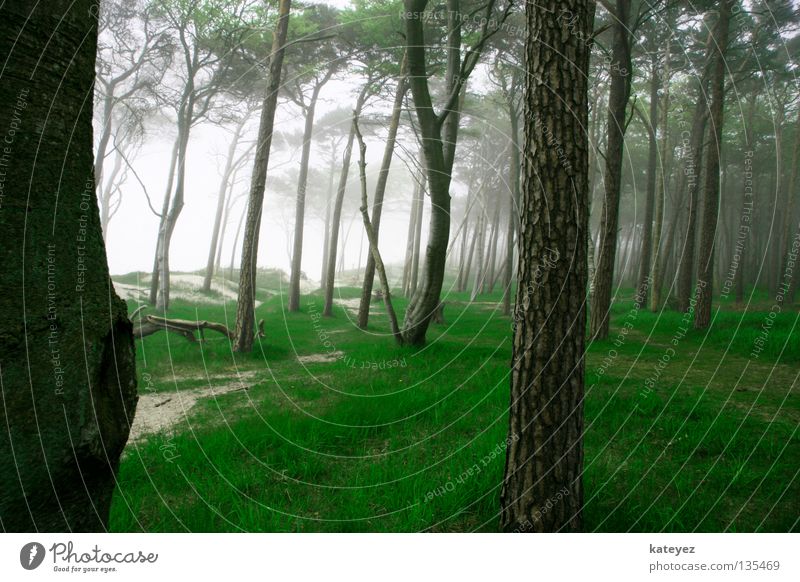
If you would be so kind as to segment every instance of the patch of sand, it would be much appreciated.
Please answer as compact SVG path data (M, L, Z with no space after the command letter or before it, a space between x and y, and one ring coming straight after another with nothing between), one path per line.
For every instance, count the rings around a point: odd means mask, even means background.
M344 355L343 351L337 351L326 353L298 356L298 361L303 364L312 363L330 363L339 360Z
M187 418L192 408L202 399L210 397L215 397L238 391L245 392L251 384L245 382L254 378L256 371L240 373L235 381L219 385L193 389L144 394L139 397L135 415L129 438L129 444L142 440L146 436L157 433L169 433L178 424ZM229 375L208 376L209 380L229 378ZM184 380L189 378L179 378Z

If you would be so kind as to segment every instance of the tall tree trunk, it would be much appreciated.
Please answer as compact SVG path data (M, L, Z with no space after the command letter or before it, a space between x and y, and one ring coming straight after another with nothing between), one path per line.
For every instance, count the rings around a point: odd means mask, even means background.
M672 33L669 32L664 48L663 83L663 95L661 99L661 106L659 126L661 127L661 135L658 160L659 166L657 188L655 198L655 211L652 250L650 310L654 312L661 308L661 292L663 284L659 271L659 258L662 251L662 240L667 189L669 133L669 116L671 69L671 53Z
M381 219L383 202L393 155L407 85L404 73L405 65L405 57L401 68L401 73L395 93L395 97L381 165L376 186L372 212L371 223L376 239L378 239ZM367 258L357 321L358 328L366 329L368 322L375 271L376 262L372 252Z
M607 144L605 154L605 194L603 202L600 241L590 313L590 335L596 339L604 339L608 336L609 326L609 318L618 232L619 210L624 139L627 121L626 114L631 88L632 67L631 62L631 40L629 28L630 0L617 0L613 22L613 40L607 128Z
M342 207L347 184L353 146L355 138L355 125L351 123L350 130L344 152L337 193L334 205L328 250L328 267L324 286L325 298L323 312L323 316L332 316L334 287L336 273L335 269L341 220ZM353 115L355 120L359 117L370 90L371 83L367 82L358 95Z
M448 29L447 42L447 60L445 84L448 100L441 115L435 114L428 82L423 18L405 18L406 50L409 73L409 82L421 135L431 206L431 214L425 259L421 279L407 307L403 328L404 341L411 345L423 345L425 340L427 329L440 304L440 299L447 258L447 248L450 236L450 182L458 135L460 111L463 99L465 84L481 53L483 44L479 44L461 63L461 22L460 0L447 0ZM421 14L428 5L428 0L405 0L405 9ZM495 1L490 0L485 7L490 15ZM481 38L486 40L486 26L481 30Z
M709 326L711 318L715 244L719 209L720 183L720 152L722 148L722 128L724 120L725 76L725 56L728 44L729 28L733 0L722 0L714 33L714 50L710 82L710 143L705 157L706 163L704 174L704 203L702 225L700 234L697 278L698 282L697 303L694 315L694 328L705 329Z
M647 305L651 274L653 241L652 236L657 177L659 171L658 164L658 143L657 139L659 90L661 84L658 69L658 58L655 51L651 62L652 70L650 83L649 132L648 171L646 190L646 198L641 241L641 254L639 260L639 268L636 294L635 299L637 306L641 308Z
M679 256L677 289L678 305L678 310L684 312L688 311L692 294L692 283L695 253L696 228L698 209L698 200L700 173L704 154L704 137L706 132L707 114L706 84L704 81L699 91L698 102L696 106L693 120L687 166L684 170L685 179L684 183L687 214L686 232L683 241L683 245Z
M219 187L218 192L217 206L216 210L206 268L202 290L208 293L211 289L211 284L214 272L215 262L217 247L220 242L220 233L226 200L226 195L229 188L229 179L231 178L235 155L240 139L242 131L246 122L245 117L237 126L228 148L225 165Z
M296 201L295 224L293 242L293 247L289 286L288 310L293 313L300 310L300 279L302 263L303 237L305 214L305 204L311 146L313 134L313 128L316 106L320 92L325 83L319 83L314 86L308 105L305 110L305 122Z
M153 268L151 276L148 302L152 306L156 305L160 280L159 273L159 258L161 255L161 249L165 225L167 218L177 162L180 139L176 137L171 154L168 178L161 210L159 218L159 224Z
M157 309L165 311L169 308L170 296L170 271L169 258L172 235L184 205L186 159L193 115L194 99L190 92L178 121L178 136L179 141L175 189L166 218L163 224L163 230L160 234L160 252L157 258L159 275L158 294L156 304Z
M255 159L248 202L240 270L236 322L233 346L235 352L250 352L254 341L255 323L255 291L256 285L258 244L267 172L273 133L274 120L281 81L282 66L288 29L291 0L279 0L279 11L269 61L268 76L257 141Z
M373 257L379 278L391 331L398 345L403 346L403 340L395 311L392 304L391 291L383 262L379 251L377 234L373 227L369 214L366 173L366 147L358 126L358 117L353 117L353 125L359 144L359 171L362 199L360 210L362 217L371 255Z
M0 406L4 426L0 434L0 529L11 532L106 532L120 455L126 443L137 402L133 335L125 304L116 294L110 279L103 241L93 173L92 100L97 42L97 12L90 0L49 0L45 2L21 1L0 5L0 54L6 55L0 93L0 121L5 141L0 156L6 195L0 207L0 225L4 238L3 292L0 296L0 361L3 397Z
M579 531L582 525L583 417L587 266L588 206L588 66L593 15L588 0L549 0L525 5L528 29L525 103L524 164L520 220L517 293L506 466L501 496L501 528L505 531L538 532ZM535 118L539 115L548 120L548 136L539 131ZM543 264L555 249L562 260ZM558 16L563 9L573 16L569 23ZM563 157L551 145L553 141L561 146ZM528 293L531 287L536 287L536 299ZM553 94L553 86L559 87L557 99ZM547 277L538 275L546 267Z

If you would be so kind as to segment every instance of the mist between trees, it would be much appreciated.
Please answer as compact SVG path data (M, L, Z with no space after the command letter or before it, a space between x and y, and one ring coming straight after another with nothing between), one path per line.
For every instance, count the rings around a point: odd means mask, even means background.
M51 0L45 4L93 40L90 47L59 30L52 50L33 39L49 29L43 6L4 6L5 42L14 79L47 74L30 67L22 50L45 51L49 70L69 76L71 93L64 96L50 76L35 85L3 81L5 110L0 117L0 209L9 236L31 241L9 267L22 275L15 289L45 289L47 325L25 332L54 340L34 357L46 362L47 410L59 411L65 385L87 386L73 369L82 350L66 349L87 313L101 322L87 332L95 348L89 374L94 382L119 384L125 389L96 403L109 415L95 426L84 418L88 400L76 398L65 425L83 435L83 456L62 462L61 496L93 462L100 509L93 518L78 517L84 494L67 495L68 507L55 519L19 512L24 486L0 505L3 526L106 527L116 471L135 408L133 336L145 347L155 334L188 343L224 342L238 358L259 354L300 311L316 351L302 366L328 363L377 374L423 367L426 352L471 308L502 315L512 354L507 438L497 454L506 459L496 527L508 532L583 530L583 413L586 372L602 378L613 371L644 314L675 312L682 319L649 363L638 401L647 399L691 330L710 330L720 309L745 310L753 296L767 295L768 306L750 357L758 360L778 314L795 312L800 242L800 94L797 87L798 7L793 2L585 0L544 1L383 0L325 3L241 0L105 0L101 2ZM69 158L66 182L39 176L42 188L70 190L27 217L19 193L33 167L56 167ZM343 317L386 349L385 357L354 357L326 325ZM491 463L481 463L421 494L426 502L455 493ZM59 124L75 124L77 137L61 136L46 122L44 96L54 103ZM184 305L222 305L229 299L237 309L207 316ZM34 158L38 137L69 153ZM9 326L31 315L23 307L5 306ZM584 357L595 341L606 358L587 367ZM9 38L30 34L30 48L12 48ZM3 369L13 382L28 378L20 366ZM45 456L67 459L57 437ZM97 460L104 438L113 444L111 459ZM21 396L5 408L20 411L30 402ZM75 63L65 61L59 50L78 53ZM19 350L4 339L3 358ZM20 483L43 476L33 468ZM632 301L616 317L613 306ZM30 235L31 217L42 223Z

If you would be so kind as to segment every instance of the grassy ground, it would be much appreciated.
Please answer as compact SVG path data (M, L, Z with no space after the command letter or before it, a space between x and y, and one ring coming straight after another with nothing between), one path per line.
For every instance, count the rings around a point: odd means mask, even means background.
M449 296L445 326L433 326L425 349L398 348L391 342L381 304L376 304L368 333L355 329L352 312L339 306L333 318L318 318L323 299L317 295L304 296L302 313L286 314L281 297L263 295L257 315L267 321L267 338L249 355L232 355L228 341L210 336L205 344L191 344L176 335L157 334L137 343L141 391L146 394L213 386L240 375L249 388L201 400L171 434L156 435L129 445L122 462L110 525L116 531L496 531L499 491L503 468L510 357L510 320L500 314L496 294L470 305L465 295ZM585 459L585 528L590 531L797 531L800 497L797 473L800 460L798 378L800 350L797 309L769 318L770 301L759 296L745 311L728 304L716 314L711 333L683 332L682 314L638 312L629 301L615 303L611 338L590 345L587 364ZM195 307L177 302L169 315L233 323L235 304ZM762 351L755 358L753 348L767 319L771 325ZM357 297L357 289L339 289L342 299Z

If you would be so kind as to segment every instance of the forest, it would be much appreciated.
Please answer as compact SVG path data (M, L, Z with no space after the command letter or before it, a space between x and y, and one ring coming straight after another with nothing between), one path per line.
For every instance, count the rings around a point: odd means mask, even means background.
M795 0L328 0L17 0L0 4L0 226L4 267L0 311L0 531L17 532L794 532L800 530L800 302L800 85L800 4Z

